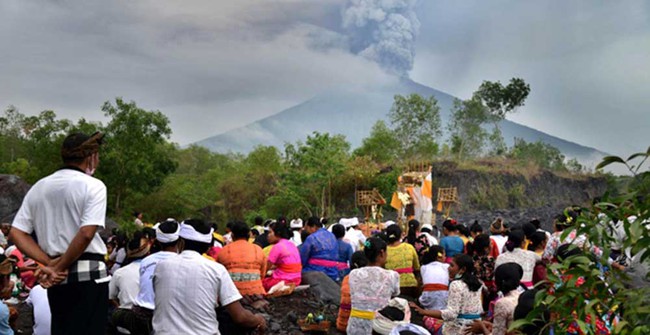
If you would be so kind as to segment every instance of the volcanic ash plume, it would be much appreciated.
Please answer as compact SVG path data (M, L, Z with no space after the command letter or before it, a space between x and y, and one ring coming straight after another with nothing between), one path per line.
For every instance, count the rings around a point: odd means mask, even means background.
M414 10L417 0L350 0L343 14L343 25L350 35L352 51L378 63L387 71L404 77L408 77L408 71L412 69L415 53L414 44L420 25Z

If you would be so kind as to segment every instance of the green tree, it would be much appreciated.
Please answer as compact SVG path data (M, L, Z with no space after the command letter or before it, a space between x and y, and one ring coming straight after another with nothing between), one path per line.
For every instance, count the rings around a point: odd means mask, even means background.
M490 114L490 119L494 126L490 139L492 143L493 153L500 155L505 153L506 148L500 128L499 123L505 119L507 114L515 112L517 108L523 106L526 99L530 91L530 87L522 78L512 78L507 86L503 86L499 81L494 82L484 81L479 88L474 94L474 97L480 99L487 108Z
M343 135L331 135L326 133L315 132L306 138L305 143L287 144L285 148L285 155L287 170L280 183L279 193L269 199L269 204L275 204L275 208L279 210L278 196L296 206L292 211L299 211L304 214L322 216L332 215L334 211L333 190L338 185L345 170L350 156L349 152L350 146ZM285 212L280 214L289 215L293 213ZM274 213L271 209L266 213Z
M489 119L489 115L487 109L482 103L480 99L474 97L470 99L462 101L455 98L450 119L447 128L450 135L450 140L451 152L456 155L459 160L476 157L482 153L485 142L488 135L483 126Z
M386 124L383 120L378 120L373 126L369 136L363 139L361 146L354 151L354 156L368 156L374 161L380 164L390 164L396 161L399 156L401 143L396 135Z
M515 142L508 154L509 157L523 163L527 163L532 162L539 167L558 171L567 169L564 164L565 157L560 150L549 144L540 141L529 143L522 139L515 138Z
M440 108L437 104L437 100L433 96L425 98L417 94L411 94L407 96L395 95L394 102L390 111L389 116L392 128L400 144L402 151L401 156L407 159L430 159L433 155L437 154L438 148L436 141L441 134Z
M63 140L73 126L68 119L62 119L58 120L54 111L42 111L38 116L26 117L24 129L28 137L27 143L31 165L38 170L39 175L35 176L36 180L44 176L53 172L62 165L60 150Z
M210 220L226 220L227 217L222 207L217 208L222 196L218 189L221 182L233 169L233 159L226 155L214 153L203 147L192 145L187 148L177 149L174 153L174 160L177 168L174 172L165 178L161 186L138 202L138 206L153 218L163 219L169 217L181 218L186 217L200 217Z
M15 107L11 106L5 112L5 116L0 118L0 144L3 149L0 155L3 162L1 169L7 173L17 174L28 182L33 183L46 175L51 173L61 166L60 148L65 135L73 128L71 122L66 119L58 119L53 111L47 110L40 113L36 116L24 116Z
M245 157L238 161L236 166L222 181L219 186L219 193L226 195L223 199L224 208L229 218L241 219L245 219L249 212L258 210L264 203L267 198L275 194L280 175L283 170L282 158L278 149L271 146L258 146Z
M106 116L111 119L105 128L107 144L100 155L101 163L99 167L99 176L106 183L109 194L109 209L120 218L124 209L134 209L134 203L144 196L149 194L162 184L166 176L175 170L176 164L173 160L174 148L167 140L171 134L168 117L158 111L147 111L138 107L135 102L124 102L121 98L117 98L114 105L108 101L104 103L102 110Z
M0 154L1 162L11 162L20 157L24 157L24 142L26 136L23 131L23 126L25 115L19 112L17 108L13 106L9 106L4 112L4 116L0 117Z

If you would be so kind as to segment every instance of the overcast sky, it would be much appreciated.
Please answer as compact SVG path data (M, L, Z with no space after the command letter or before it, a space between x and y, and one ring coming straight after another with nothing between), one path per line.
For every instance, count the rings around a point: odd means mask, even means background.
M650 145L650 5L645 1L517 1L347 0L129 1L36 1L4 0L0 2L0 106L16 105L23 114L33 115L45 109L53 109L59 117L76 120L80 117L105 122L100 107L104 101L120 96L147 109L158 109L170 117L174 141L185 144L227 131L288 108L326 90L341 87L359 88L394 80L396 72L407 75L418 82L467 99L483 80L506 80L517 75L532 85L528 102L510 119L560 137L618 155L644 150Z

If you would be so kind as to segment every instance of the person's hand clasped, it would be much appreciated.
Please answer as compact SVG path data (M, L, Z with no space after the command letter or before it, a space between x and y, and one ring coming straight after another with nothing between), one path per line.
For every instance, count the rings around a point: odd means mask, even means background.
M46 288L56 285L62 282L66 278L68 274L68 270L61 270L57 268L57 266L60 260L60 256L58 258L51 260L49 264L45 266L38 268L35 273L35 276L43 287Z

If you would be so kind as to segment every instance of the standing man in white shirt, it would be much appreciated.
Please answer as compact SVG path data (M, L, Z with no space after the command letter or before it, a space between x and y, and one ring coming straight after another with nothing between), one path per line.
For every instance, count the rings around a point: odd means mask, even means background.
M106 246L97 232L98 227L104 227L107 201L106 188L102 181L92 177L99 163L99 149L104 135L98 132L90 136L80 133L71 134L64 139L61 151L64 167L39 181L29 190L14 220L9 237L21 251L44 266L37 273L42 285L48 288L48 297L52 315L51 334L103 334L106 326L108 307L108 275L104 259L106 252ZM31 236L31 232L36 234L38 245Z
M263 316L251 312L243 308L240 302L242 298L224 266L202 256L211 246L213 230L210 225L201 220L188 220L181 224L180 233L183 249L181 254L164 260L157 264L154 275L155 306L153 320L154 333L158 335L173 334L220 334L215 308L221 306L225 307L235 323L247 328L252 328L262 331L266 330L266 321Z

